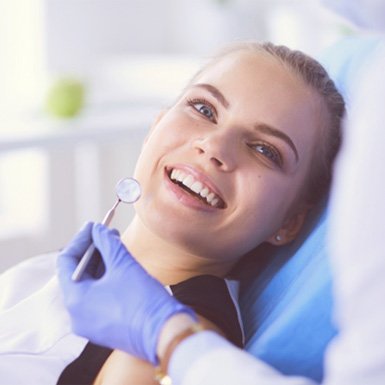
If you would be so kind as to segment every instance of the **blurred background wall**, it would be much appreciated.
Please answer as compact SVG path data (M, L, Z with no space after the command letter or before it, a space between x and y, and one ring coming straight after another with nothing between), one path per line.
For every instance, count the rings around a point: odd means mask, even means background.
M352 27L320 6L316 0L64 0L0 0L0 271L28 257L62 247L85 220L100 220L114 201L114 185L121 177L131 175L144 137L158 110L172 101L184 83L202 61L221 45L232 41L246 39L268 40L316 55L326 47L347 34L358 33ZM83 95L81 109L63 117L48 101L64 92L69 82L76 101L76 93ZM121 206L112 225L123 230L132 216L132 208ZM61 84L56 93L52 96L53 85Z

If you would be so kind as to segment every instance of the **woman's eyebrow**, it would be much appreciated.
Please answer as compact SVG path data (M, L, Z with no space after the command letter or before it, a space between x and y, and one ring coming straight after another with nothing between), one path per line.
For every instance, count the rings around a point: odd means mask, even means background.
M293 142L288 135L283 132L264 123L258 123L253 127L258 131L276 137L282 140L287 143L292 150L295 156L296 162L298 162L299 158L298 152ZM202 83L196 83L192 87L202 88L206 90L215 98L227 109L230 105L226 98L224 96L217 88L210 84Z
M256 123L254 126L255 129L260 132L266 134L277 137L287 143L294 153L296 161L297 163L299 159L299 157L298 152L293 142L288 135L287 135L283 132L264 123Z
M212 85L204 83L197 83L199 84L194 84L193 87L197 87L202 88L206 90L211 93L214 98L215 98L227 109L230 105L226 98L224 96L217 88Z

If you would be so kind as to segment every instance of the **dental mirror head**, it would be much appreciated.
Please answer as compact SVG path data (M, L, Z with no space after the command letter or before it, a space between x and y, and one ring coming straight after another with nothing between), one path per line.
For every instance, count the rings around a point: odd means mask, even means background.
M141 195L141 190L139 182L136 179L129 177L121 179L117 184L116 187L116 193L119 200L125 203L133 203L137 201L140 197Z

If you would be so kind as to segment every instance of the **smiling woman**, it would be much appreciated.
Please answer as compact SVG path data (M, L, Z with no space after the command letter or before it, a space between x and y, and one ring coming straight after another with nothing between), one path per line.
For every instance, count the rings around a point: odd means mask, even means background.
M136 165L134 176L141 184L142 197L135 205L136 215L121 238L124 245L147 271L167 286L174 296L193 308L207 326L222 333L235 344L242 346L242 326L229 273L241 258L266 242L278 246L291 242L298 234L311 206L327 191L332 163L338 149L340 124L344 111L344 103L327 74L319 64L302 53L269 44L239 44L217 56L195 75L174 104L157 116L146 138ZM151 364L117 350L113 351L81 340L75 347L60 334L52 345L60 341L60 347L68 358L61 361L61 375L58 384L100 384L153 383L154 368ZM128 281L125 290L136 290ZM89 225L81 234L91 230Z
M241 257L265 242L280 246L292 241L298 233L309 209L327 190L330 179L330 167L338 149L340 122L344 112L344 102L326 73L318 63L301 53L269 44L240 44L216 57L195 75L173 106L159 114L147 137L136 166L135 177L140 181L144 195L136 205L136 216L121 238L127 248L149 272L165 284L187 282L203 275L224 278ZM142 377L151 366L119 352L113 352L100 372L97 383L108 383L113 379L122 384L132 382L135 375ZM223 331L223 325L210 319ZM314 190L314 172L318 191ZM130 369L123 369L134 365L136 374Z

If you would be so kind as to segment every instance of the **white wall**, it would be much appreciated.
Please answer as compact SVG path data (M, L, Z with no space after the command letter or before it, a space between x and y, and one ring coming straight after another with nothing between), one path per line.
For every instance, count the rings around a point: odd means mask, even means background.
M3 139L0 143L0 185L2 193L0 197L0 271L27 257L40 253L59 249L65 245L84 222L89 220L100 221L116 199L114 187L117 181L123 177L132 175L140 148L154 114L152 109L128 111L133 113L119 119L110 117L109 124L98 122L91 116L84 116L76 122L59 127L53 123L45 122L47 130L57 130L48 136L41 133L41 128L28 127L32 131L22 138ZM133 214L133 208L121 204L112 222L112 226L122 231L128 224Z

